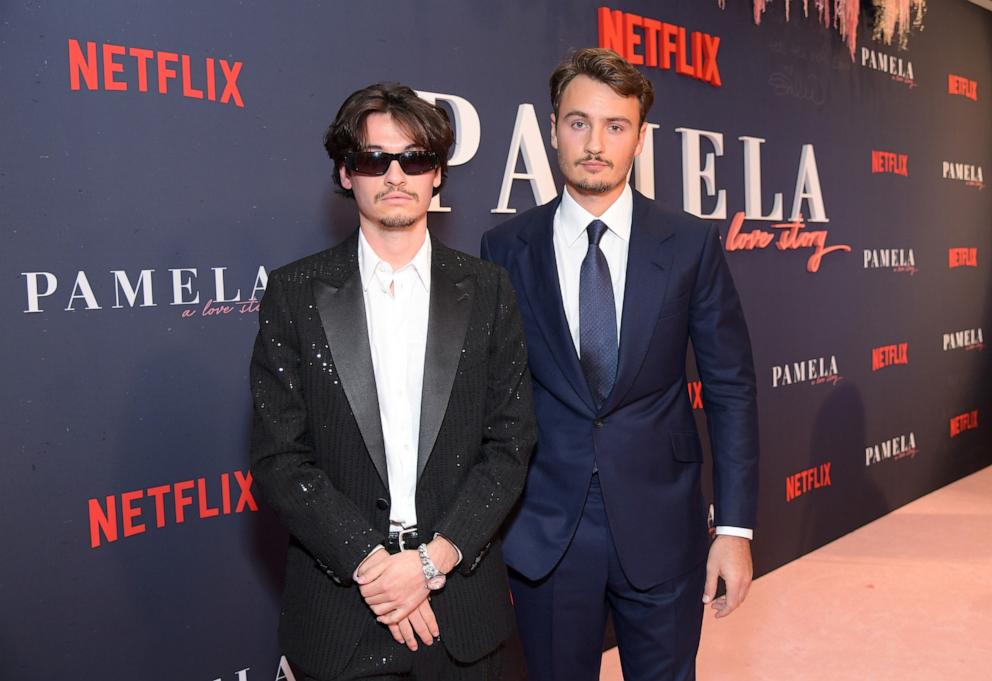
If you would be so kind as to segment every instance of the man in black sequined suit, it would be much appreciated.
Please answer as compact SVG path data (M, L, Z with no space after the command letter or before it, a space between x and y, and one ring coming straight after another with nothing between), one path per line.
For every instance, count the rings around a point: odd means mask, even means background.
M340 245L272 271L262 304L251 366L254 412L251 471L263 497L291 533L279 631L282 648L299 676L323 681L365 678L486 679L510 677L505 649L515 623L497 530L520 493L536 435L524 337L512 287L504 269L445 247L427 234L427 206L443 182L453 136L445 113L402 85L372 85L349 96L324 138L338 186L357 203L360 227Z

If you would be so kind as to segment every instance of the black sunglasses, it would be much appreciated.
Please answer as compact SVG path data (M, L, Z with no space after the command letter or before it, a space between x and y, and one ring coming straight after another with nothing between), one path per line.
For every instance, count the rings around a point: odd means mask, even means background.
M434 152L422 150L412 150L398 153L392 153L381 151L359 151L347 153L344 158L345 165L349 171L362 175L381 176L385 174L393 160L397 160L403 172L408 175L419 175L435 170L438 166L438 158Z

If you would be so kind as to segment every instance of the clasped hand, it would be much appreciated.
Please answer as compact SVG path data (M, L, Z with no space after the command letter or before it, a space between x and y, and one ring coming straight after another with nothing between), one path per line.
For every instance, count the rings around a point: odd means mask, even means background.
M426 645L432 645L434 638L439 636L439 628L428 598L430 591L427 587L419 556L416 551L404 551L391 555L383 550L378 550L369 556L361 565L357 574L357 580L362 596L380 623L387 625L394 639L414 651L418 649L417 636Z

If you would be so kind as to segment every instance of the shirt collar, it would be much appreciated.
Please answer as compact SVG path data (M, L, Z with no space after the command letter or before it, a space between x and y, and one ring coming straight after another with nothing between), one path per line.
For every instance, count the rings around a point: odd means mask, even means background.
M385 272L392 274L394 271L390 264L376 254L360 228L358 243L358 251L359 269L362 283L363 291L367 291L368 287L372 281L377 268L381 263ZM425 231L425 241L409 263L395 270L396 274L411 267L416 273L420 282L428 292L430 291L431 241L429 232Z
M633 198L630 184L626 183L623 191L613 204L598 218L590 213L577 203L566 186L558 210L558 224L565 244L571 246L578 238L586 238L586 229L591 222L596 219L603 221L612 232L625 241L629 241L631 227L633 207Z

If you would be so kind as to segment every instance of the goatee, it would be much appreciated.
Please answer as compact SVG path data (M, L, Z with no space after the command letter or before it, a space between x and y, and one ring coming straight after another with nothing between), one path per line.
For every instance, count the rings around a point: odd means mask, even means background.
M417 218L415 216L405 215L398 215L394 216L391 216L380 219L380 223L383 227L399 229L409 227L413 225L417 222Z
M596 182L592 181L580 181L574 183L573 186L582 192L594 194L602 194L607 193L618 186L619 182L611 184L603 181Z

